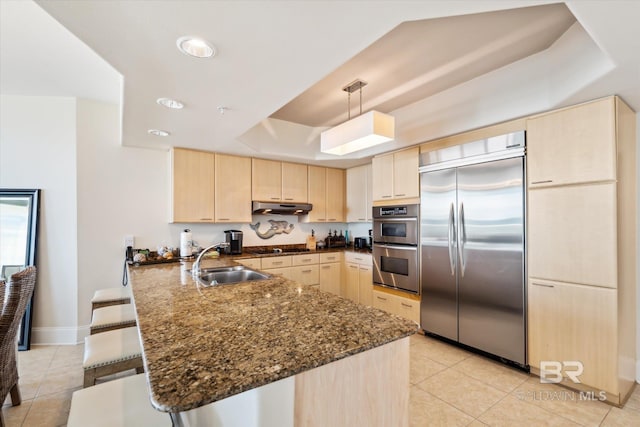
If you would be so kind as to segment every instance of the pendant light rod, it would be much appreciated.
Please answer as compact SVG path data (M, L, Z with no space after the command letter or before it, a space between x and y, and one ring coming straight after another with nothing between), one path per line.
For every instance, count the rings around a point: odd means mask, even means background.
M342 88L343 91L348 92L348 120L352 119L351 118L350 109L350 102L351 94L356 91L359 91L359 115L363 114L362 113L362 88L367 85L367 82L357 79Z

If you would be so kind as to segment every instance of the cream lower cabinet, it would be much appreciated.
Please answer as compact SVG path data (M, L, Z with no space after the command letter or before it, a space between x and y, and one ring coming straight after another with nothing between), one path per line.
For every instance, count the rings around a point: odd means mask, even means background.
M335 295L340 295L342 279L342 262L343 258L341 253L337 252L329 253L320 254L319 277L319 288L324 291L329 292Z
M284 276L290 279L306 285L319 285L319 254L307 254L303 255L295 255L291 257L292 266L289 271L289 273Z
M373 294L372 267L372 259L371 255L354 252L345 252L345 277L343 281L341 295L356 302L366 305L372 305Z
M260 270L262 268L261 259L259 258L248 258L244 259L239 259L235 261L247 267L252 269L256 269Z
M420 300L416 298L406 297L401 296L394 293L383 291L379 288L375 288L372 293L372 306L385 311L406 318L420 324Z
M581 383L615 396L619 394L617 375L618 360L614 349L618 348L617 335L617 293L615 289L578 285L529 278L528 289L529 311L529 364L535 372L548 367L547 374L541 371L541 375L553 380L559 367L565 378L577 370L584 369L578 376L579 383L574 383L569 377L565 381L567 385L579 388Z

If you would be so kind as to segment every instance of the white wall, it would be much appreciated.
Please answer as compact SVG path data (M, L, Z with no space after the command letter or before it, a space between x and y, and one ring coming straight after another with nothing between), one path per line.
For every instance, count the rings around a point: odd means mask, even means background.
M37 259L38 271L37 286L34 292L33 332L32 342L70 341L74 339L77 322L78 292L78 278L76 210L76 152L75 148L76 134L75 118L76 112L76 100L71 98L1 96L0 97L0 188L42 188Z

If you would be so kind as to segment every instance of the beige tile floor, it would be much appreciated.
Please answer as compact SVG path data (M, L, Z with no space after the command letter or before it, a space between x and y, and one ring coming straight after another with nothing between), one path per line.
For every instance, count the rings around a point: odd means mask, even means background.
M540 384L539 379L477 355L421 335L416 335L411 338L411 384L410 423L412 427L435 426L609 426L640 426L640 385L623 408L619 409L601 402L571 400L571 391L554 385ZM8 397L2 409L7 427L20 426L62 426L66 424L72 392L82 387L82 345L72 346L34 346L29 352L19 352L20 385L24 403L12 408Z

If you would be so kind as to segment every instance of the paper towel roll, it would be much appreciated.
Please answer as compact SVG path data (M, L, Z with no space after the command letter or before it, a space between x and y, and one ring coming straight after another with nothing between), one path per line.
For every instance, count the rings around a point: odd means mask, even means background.
M180 257L188 257L192 255L192 234L189 229L185 229L180 236Z

